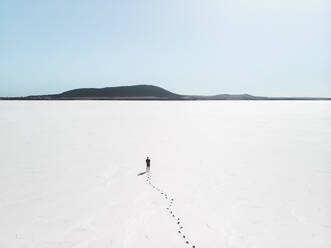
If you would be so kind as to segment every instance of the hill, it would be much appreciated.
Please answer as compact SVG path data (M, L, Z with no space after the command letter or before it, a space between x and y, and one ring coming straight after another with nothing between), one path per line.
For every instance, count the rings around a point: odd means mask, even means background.
M132 86L109 87L103 88L86 88L76 89L64 92L54 96L59 97L76 97L80 98L81 97L86 98L92 97L92 98L96 97L105 98L160 98L169 99L176 99L182 97L179 95L171 92L159 87L151 85L136 85Z
M28 96L23 99L30 100L167 100L180 99L182 96L171 92L159 87L151 85L135 85L131 86L108 87L102 88L82 88L70 90L59 94L46 95Z

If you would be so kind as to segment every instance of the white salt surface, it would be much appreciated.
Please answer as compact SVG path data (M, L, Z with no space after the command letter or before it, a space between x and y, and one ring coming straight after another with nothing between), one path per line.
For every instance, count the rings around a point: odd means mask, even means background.
M171 247L246 248L324 248L331 247L331 102L269 101L146 102L86 101L1 101L0 109L0 248L82 248L125 247L160 248ZM151 158L152 184L174 199L173 210L174 218L166 209L170 202L146 181L146 175L136 176L145 170L145 159L148 154ZM179 216L185 239L178 232L177 218Z

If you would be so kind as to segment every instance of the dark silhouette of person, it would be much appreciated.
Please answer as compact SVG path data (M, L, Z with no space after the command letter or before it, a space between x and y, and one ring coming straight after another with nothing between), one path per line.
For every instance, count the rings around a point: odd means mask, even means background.
M150 170L150 161L149 157L147 157L146 162L146 171L149 172Z

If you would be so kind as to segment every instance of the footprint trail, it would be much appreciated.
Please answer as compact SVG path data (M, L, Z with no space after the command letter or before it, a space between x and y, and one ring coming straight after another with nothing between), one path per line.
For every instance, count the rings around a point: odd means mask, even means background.
M168 206L167 204L166 210L169 214L169 216L173 219L175 223L177 228L177 232L180 238L183 239L184 243L188 245L192 248L196 248L196 246L195 245L191 245L191 243L187 237L187 236L185 232L184 226L182 223L181 218L177 215L175 213L173 209L174 203L174 198L170 197L170 195L168 194L160 188L153 184L151 178L152 180L152 177L151 172L148 172L147 175L147 179L146 181L148 184L150 186L159 193L161 197L168 201Z

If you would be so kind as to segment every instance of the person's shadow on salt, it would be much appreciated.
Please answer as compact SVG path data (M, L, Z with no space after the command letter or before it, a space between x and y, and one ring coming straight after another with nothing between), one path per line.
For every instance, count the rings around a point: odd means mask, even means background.
M146 171L140 173L136 176L140 176L146 174Z

